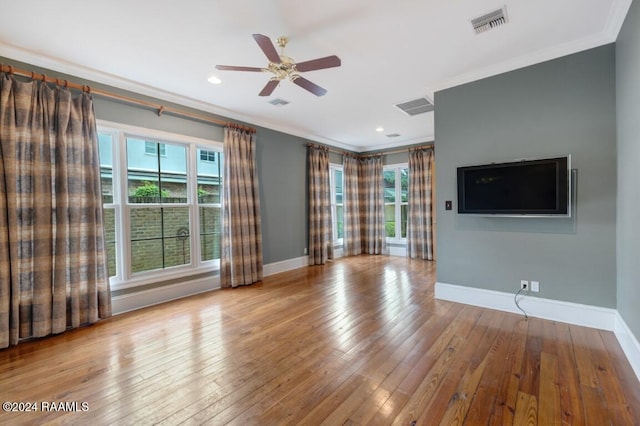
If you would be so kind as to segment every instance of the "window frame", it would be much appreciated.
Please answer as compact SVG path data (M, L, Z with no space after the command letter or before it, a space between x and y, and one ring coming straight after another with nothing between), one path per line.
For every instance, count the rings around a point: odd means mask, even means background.
M402 220L402 206L405 205L408 213L408 201L409 195L407 186L407 202L402 201L402 192L401 171L407 168L407 175L410 180L410 176L408 172L408 162L406 163L400 163L390 164L383 166L383 172L394 171L395 175L395 199L394 203L389 203L385 202L385 210L387 205L394 204L395 220L395 237L386 237L387 243L406 244L407 238L402 236L401 226Z
M124 289L181 278L187 276L220 270L220 259L201 261L200 232L197 173L198 149L223 153L222 142L107 121L97 120L97 133L112 135L112 158L113 200L112 204L103 204L103 208L113 208L115 216L116 252L116 275L109 278L112 290ZM130 203L128 195L127 138L134 138L152 142L186 146L187 203ZM185 264L146 271L132 272L131 260L131 210L137 208L155 208L155 207L178 208L188 207L189 211L189 237L190 261ZM220 208L222 208L222 188L220 198Z

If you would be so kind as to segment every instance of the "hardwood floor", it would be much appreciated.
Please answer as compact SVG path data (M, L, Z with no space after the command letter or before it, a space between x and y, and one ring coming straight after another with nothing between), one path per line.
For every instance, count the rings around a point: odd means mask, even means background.
M0 350L0 401L76 403L78 411L44 411L20 413L0 412L0 424L209 424L266 425L297 424L358 425L362 424L435 425L439 424L640 425L640 385L612 333L442 301L434 300L435 264L395 257L361 256L267 277L261 285L217 291L121 315L86 328Z

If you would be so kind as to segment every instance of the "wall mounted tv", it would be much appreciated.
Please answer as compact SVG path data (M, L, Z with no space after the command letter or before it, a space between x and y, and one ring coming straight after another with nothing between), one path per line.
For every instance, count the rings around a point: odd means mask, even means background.
M466 214L490 216L571 217L570 186L571 173L570 155L561 157L518 161L461 167L457 168L458 214Z

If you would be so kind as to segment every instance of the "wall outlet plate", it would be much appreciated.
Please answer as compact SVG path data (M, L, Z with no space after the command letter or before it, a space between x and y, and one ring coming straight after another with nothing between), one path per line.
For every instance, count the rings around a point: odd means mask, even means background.
M533 292L539 292L539 281L531 281L530 284L530 290Z
M529 291L529 284L528 280L521 280L520 287L522 289L526 291Z

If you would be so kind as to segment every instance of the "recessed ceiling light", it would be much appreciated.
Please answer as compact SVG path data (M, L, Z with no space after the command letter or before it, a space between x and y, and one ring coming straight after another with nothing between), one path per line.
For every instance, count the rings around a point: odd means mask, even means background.
M221 84L222 81L216 76L215 75L211 75L208 79L208 81L212 84Z
M377 127L376 130L376 132L383 132L384 130L384 128L382 127Z

